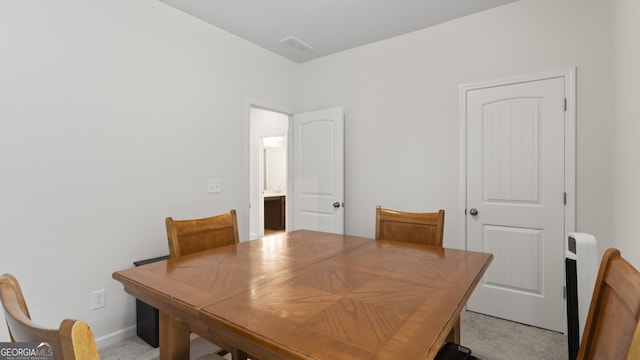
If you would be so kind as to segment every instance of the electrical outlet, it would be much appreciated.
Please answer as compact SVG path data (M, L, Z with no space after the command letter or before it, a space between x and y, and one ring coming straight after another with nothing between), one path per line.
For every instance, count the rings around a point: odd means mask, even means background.
M106 290L104 289L99 289L101 290L96 290L91 293L91 302L90 306L91 310L95 310L106 306Z

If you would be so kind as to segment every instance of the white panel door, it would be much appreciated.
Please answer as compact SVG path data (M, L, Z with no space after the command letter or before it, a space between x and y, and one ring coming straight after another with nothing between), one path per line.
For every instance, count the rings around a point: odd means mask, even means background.
M564 198L565 84L563 77L475 89L467 92L466 104L467 134L467 249L492 253L495 258L468 303L469 310L561 332L565 329L566 319L564 307L564 270L565 202Z
M344 233L344 115L341 107L297 114L293 118L293 209L290 230L303 229L340 233Z

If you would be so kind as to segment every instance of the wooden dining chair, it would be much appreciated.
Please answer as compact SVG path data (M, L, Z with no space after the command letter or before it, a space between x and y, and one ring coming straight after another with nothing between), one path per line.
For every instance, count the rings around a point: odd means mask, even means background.
M442 247L443 240L444 222L445 211L421 213L408 212L386 209L376 206L376 219L375 240L383 239L387 240L400 241Z
M166 225L170 258L174 258L187 255L198 252L223 246L239 243L238 229L236 211L233 209L226 213L206 218L187 220L175 220L171 217L166 218ZM212 359L222 359L221 357L231 351L234 357L232 358L241 360L245 358L243 355L238 355L238 351L229 345L222 343L215 344L223 349L214 354L207 354L197 359L199 360Z
M579 349L577 359L581 360L596 359L626 359L628 355L638 357L638 349L632 349L631 345L640 317L640 273L622 257L618 249L610 248L605 252L601 262ZM636 339L636 346L640 345L640 339Z
M190 220L175 220L170 217L166 218L166 224L170 256L172 258L186 255L201 251L232 244L239 242L237 219L235 210L230 210L228 213L206 218Z
M443 242L444 222L445 211L442 209L436 212L427 212L421 213L400 211L396 210L386 209L378 205L376 208L376 217L375 240L387 240L407 242L439 247L442 247ZM460 320L458 319L446 340L448 344L459 346L460 338ZM450 350L445 353L440 353L436 359L441 360L451 359L450 349L454 347L447 347L442 350Z
M12 342L33 342L46 343L53 347L54 359L71 360L99 360L99 355L92 332L85 322L78 320L66 319L62 321L58 329L49 329L38 325L32 321L21 289L18 282L12 274L3 274L0 278L0 296L10 336Z

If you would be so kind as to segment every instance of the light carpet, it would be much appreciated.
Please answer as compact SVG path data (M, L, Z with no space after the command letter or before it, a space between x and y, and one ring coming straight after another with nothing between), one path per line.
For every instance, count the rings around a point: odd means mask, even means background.
M568 349L567 338L564 334L538 328L467 311L461 314L461 344L471 349L474 356L484 360L566 360L568 356Z
M563 334L496 318L466 311L461 314L461 344L471 349L473 354L481 360L564 360L568 358L568 352L567 337ZM137 337L133 337L116 344L100 349L101 360L158 360L158 349L153 348ZM217 347L198 337L192 336L191 357L193 359L207 353L213 353Z

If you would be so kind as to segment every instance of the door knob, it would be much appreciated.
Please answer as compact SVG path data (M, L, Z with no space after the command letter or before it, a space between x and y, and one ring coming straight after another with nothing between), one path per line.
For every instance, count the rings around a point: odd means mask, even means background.
M333 205L334 208L338 208L340 207L340 203L338 202L334 202Z
M470 215L475 216L478 214L478 210L475 208L471 208L469 211Z

